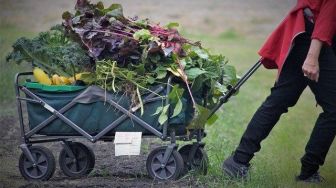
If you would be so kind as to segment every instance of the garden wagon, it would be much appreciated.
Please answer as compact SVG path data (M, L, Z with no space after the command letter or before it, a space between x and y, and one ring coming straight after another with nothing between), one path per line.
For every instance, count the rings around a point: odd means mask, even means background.
M50 150L45 147L35 144L51 142L62 142L63 148L59 155L59 165L64 174L71 177L79 177L87 175L94 168L95 158L93 151L82 143L72 141L76 138L85 138L94 143L98 141L112 141L116 132L142 132L143 136L157 137L164 141L170 141L169 145L156 148L149 153L146 164L147 172L153 179L166 180L176 179L185 174L190 170L199 170L205 175L207 171L208 158L204 148L204 143L201 142L205 135L204 129L187 129L187 124L193 116L192 105L185 105L181 114L174 118L170 119L163 125L159 125L157 116L153 116L155 107L163 103L170 104L167 95L171 89L171 77L167 81L166 86L160 85L152 89L155 93L159 93L166 97L157 97L153 92L143 96L143 101L145 112L141 117L140 112L140 105L130 109L130 101L124 96L117 93L109 93L96 86L47 86L32 82L28 78L32 72L18 73L15 77L15 86L18 111L21 133L21 141L20 148L22 152L19 161L19 169L23 177L28 180L47 180L52 177L55 170L55 159ZM235 93L260 66L262 62L258 61L234 86L230 86L225 94L220 99L217 105L211 111L209 118ZM24 123L22 103L27 103L28 123ZM193 144L188 144L179 148L175 140L188 141L196 140ZM184 104L188 104L189 98L183 98ZM23 77L27 80L24 82L20 81Z

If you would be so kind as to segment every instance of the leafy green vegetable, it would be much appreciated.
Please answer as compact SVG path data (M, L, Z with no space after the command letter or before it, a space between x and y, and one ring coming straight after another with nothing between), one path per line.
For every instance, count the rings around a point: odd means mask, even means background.
M174 110L172 115L171 118L175 117L181 113L183 108L183 105L181 99L183 95L184 91L183 87L182 89L177 83L176 85L174 85L171 92L170 92L168 96L170 103L175 104Z
M105 12L108 11L107 14L108 15L112 17L118 18L121 19L121 18L124 19L123 13L123 9L121 5L119 4L112 4L109 8L105 10Z
M185 71L189 80L193 80L197 77L203 74L208 73L206 71L196 67L195 67L188 69Z
M168 23L165 27L168 29L172 29L178 27L179 27L179 23L173 22Z
M25 62L32 63L33 66L39 67L45 70L49 75L56 73L63 76L71 76L78 72L82 72L86 70L90 70L91 66L90 58L82 48L78 44L71 41L64 35L62 31L56 30L49 30L51 31L41 33L36 37L32 39L22 38L18 39L13 45L13 50L7 57L7 61L19 63Z
M210 114L210 110L200 105L197 105L195 109L195 112L194 117L190 123L189 122L188 128L193 129L202 129L208 120L208 118Z
M227 84L225 85L231 85L235 84L238 80L236 70L233 66L229 65L225 65L223 68L224 73L223 78L223 82Z
M175 108L174 109L173 115L171 116L172 118L175 117L181 113L183 106L181 99L179 99L176 104Z
M158 120L160 124L161 125L162 125L168 120L168 116L167 113L168 115L168 110L170 105L169 104L165 106L162 108L162 111L160 115Z
M207 51L203 49L195 47L192 48L192 53L198 54L196 55L203 59L208 59L209 57L209 55Z
M211 125L215 123L218 119L219 117L215 114L214 114L207 120L206 124L209 125Z
M143 29L142 29L138 31L133 34L134 39L139 40L145 41L149 40L152 36L149 30Z

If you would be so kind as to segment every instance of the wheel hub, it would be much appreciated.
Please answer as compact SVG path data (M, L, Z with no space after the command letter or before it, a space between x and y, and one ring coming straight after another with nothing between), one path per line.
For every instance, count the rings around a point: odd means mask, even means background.
M76 142L71 142L73 143L68 143L73 155L71 155L63 148L60 153L59 158L60 167L64 174L70 177L79 177L87 175L93 169L94 165L94 160L95 160L93 152L86 146L83 144Z
M171 154L168 158L168 160L165 160L165 156L167 148L166 146L162 146L162 147L157 148L150 152L146 162L146 167L148 172L151 177L155 179L166 180L176 180L179 176L184 165L183 160L180 154L174 149Z
M175 173L176 165L175 161L172 155L170 158L169 158L167 163L165 165L163 162L164 155L164 151L163 150L161 154L161 152L157 154L152 162L154 166L158 166L157 167L153 169L156 176L160 178L161 179L166 179L170 177Z

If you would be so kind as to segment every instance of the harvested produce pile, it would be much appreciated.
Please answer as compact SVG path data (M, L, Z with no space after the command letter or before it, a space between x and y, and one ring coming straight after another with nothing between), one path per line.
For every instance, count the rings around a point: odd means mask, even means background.
M82 72L86 70L92 70L94 65L84 49L81 48L80 44L74 42L70 39L64 35L65 29L61 26L54 27L49 31L40 33L38 36L31 40L30 39L22 38L18 39L13 45L13 52L8 55L7 61L13 61L19 64L23 62L27 62L32 63L33 67L38 67L46 71L49 75L56 74L64 76L69 77L77 73Z
M207 50L201 47L200 42L193 42L181 36L176 29L179 25L175 23L170 23L165 26L151 23L148 19L128 18L124 16L122 6L118 4L113 4L108 7L104 7L103 3L92 4L86 0L77 0L74 13L64 12L62 16L64 24L53 28L49 31L41 33L34 39L21 38L13 46L13 51L6 60L19 63L24 62L32 63L35 72L39 72L40 76L33 74L40 83L57 85L64 84L79 84L78 80L88 85L97 85L109 91L125 93L130 96L134 105L142 105L142 94L150 92L152 87L159 84L166 84L168 77L174 78L172 84L173 88L169 95L171 104L159 107L156 112L160 115L159 121L162 125L168 118L168 111L169 105L173 110L171 117L178 115L182 109L181 96L187 94L190 98L196 111L201 112L215 104L219 98L226 90L227 85L236 83L237 79L234 67L230 66L222 55L213 55ZM194 96L203 100L196 100ZM49 82L47 77L52 77ZM44 76L42 70L46 72Z

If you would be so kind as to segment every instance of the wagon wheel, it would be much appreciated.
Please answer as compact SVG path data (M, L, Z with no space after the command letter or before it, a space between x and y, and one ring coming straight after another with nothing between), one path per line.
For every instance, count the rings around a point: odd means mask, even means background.
M88 174L93 170L95 163L95 156L92 150L88 147L81 143L75 142L71 142L73 143L69 143L69 146L72 151L74 155L74 158L72 157L67 153L65 148L62 149L59 156L59 162L60 168L63 172L66 175L70 177L80 177L84 176Z
M184 175L189 172L187 171L191 171L191 170L201 174L206 175L207 174L208 164L209 162L208 157L206 152L202 147L198 147L195 152L195 155L189 159L189 155L191 152L193 145L189 144L188 145L184 145L184 146L180 148L178 152L180 153L183 159L184 163L184 169L181 175Z
M166 165L163 164L163 160L165 152L167 147L166 146L162 146L151 151L147 159L146 164L147 169L148 173L153 179L166 180L174 180L178 178L184 167L183 159L182 158L180 154L174 149L172 152L171 156L170 156Z
M30 146L29 149L36 163L35 165L30 161L29 160L24 153L21 153L21 155L19 161L19 169L22 176L27 180L36 180L45 181L51 178L55 171L55 159L51 151L48 149L44 147L40 146Z

